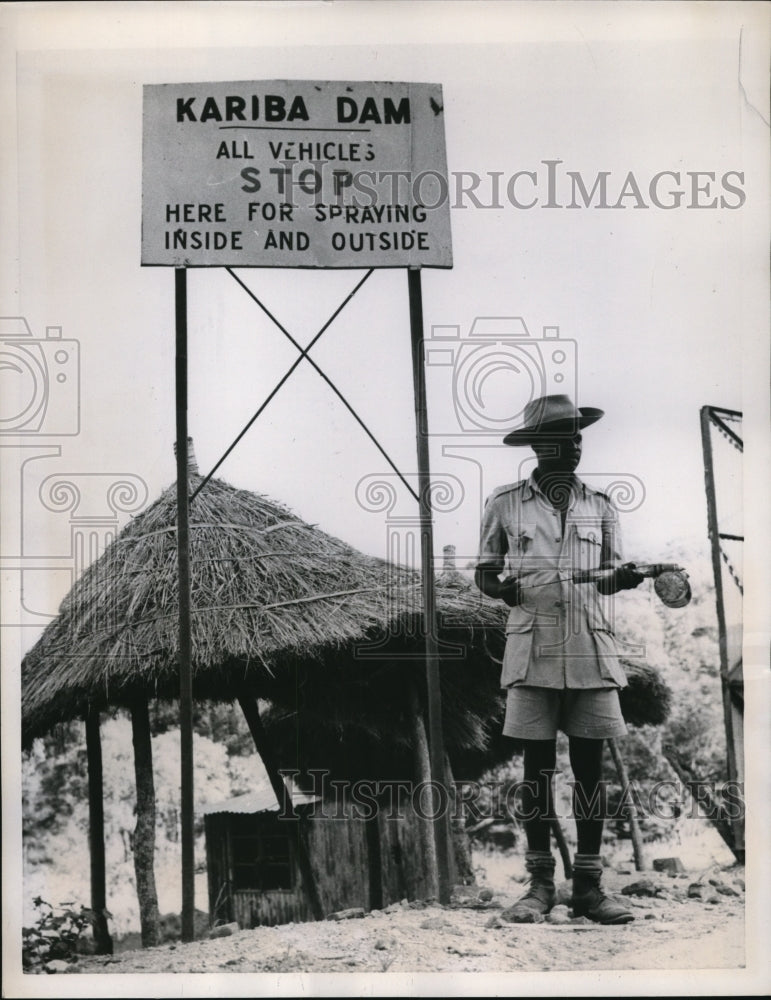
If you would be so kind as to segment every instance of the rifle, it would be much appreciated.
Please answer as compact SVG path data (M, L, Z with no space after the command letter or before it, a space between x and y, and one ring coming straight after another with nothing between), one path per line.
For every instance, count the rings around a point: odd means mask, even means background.
M644 577L654 579L654 589L657 595L666 606L674 608L683 607L689 603L692 595L687 572L676 563L629 563L629 567ZM611 579L616 569L608 568L575 571L570 578L575 584L595 583ZM523 587L539 587L551 585L556 581L529 585L519 580Z

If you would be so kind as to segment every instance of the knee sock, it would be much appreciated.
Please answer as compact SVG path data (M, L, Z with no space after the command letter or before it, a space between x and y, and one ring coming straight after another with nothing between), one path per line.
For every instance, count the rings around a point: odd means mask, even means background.
M577 830L577 853L584 855L599 855L602 841L603 822L605 810L605 790L601 783L604 742L602 739L589 739L570 736L569 741L569 755L574 778L573 806Z
M523 823L529 851L550 852L550 820L553 815L552 786L552 778L556 763L556 740L526 740L524 744L524 786L522 798L522 805L525 816Z

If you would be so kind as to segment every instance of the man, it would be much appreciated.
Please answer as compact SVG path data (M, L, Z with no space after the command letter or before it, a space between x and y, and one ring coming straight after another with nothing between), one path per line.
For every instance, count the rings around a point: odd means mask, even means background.
M555 769L557 727L568 735L570 761L574 777L573 804L578 840L573 869L573 912L603 924L626 923L634 918L629 909L604 894L600 886L602 867L600 855L603 825L600 791L604 740L626 733L617 690L626 685L604 599L619 590L635 588L643 579L632 564L622 564L617 516L609 497L588 487L574 474L581 457L582 429L602 418L603 410L575 407L567 395L550 395L529 402L524 411L524 425L503 438L507 446L531 445L538 463L530 478L496 489L486 502L475 582L484 593L509 605L501 683L508 692L503 734L524 743L524 824L527 841L526 866L531 878L528 890L506 915L516 923L537 920L555 905L554 862L550 847L551 779ZM599 584L573 581L576 572L603 568L614 571Z

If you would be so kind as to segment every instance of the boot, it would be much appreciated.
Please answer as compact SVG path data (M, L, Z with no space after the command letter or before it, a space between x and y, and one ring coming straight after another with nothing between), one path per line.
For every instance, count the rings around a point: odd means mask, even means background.
M501 917L509 922L522 923L539 922L554 906L556 898L554 878L555 861L549 851L526 851L525 869L530 873L529 887L522 897L512 906L502 912Z
M603 924L626 924L634 919L633 913L620 902L605 895L600 888L602 869L600 855L576 854L573 865L573 886L572 907L574 917L585 916L594 921Z

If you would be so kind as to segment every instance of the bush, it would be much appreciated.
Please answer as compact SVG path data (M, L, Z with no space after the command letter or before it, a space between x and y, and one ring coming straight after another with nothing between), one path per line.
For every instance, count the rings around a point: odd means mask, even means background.
M31 971L55 959L70 960L76 956L80 949L82 935L85 930L93 925L94 915L92 910L83 906L75 911L67 902L56 909L39 896L32 901L39 915L34 926L22 928L22 959L24 968Z

